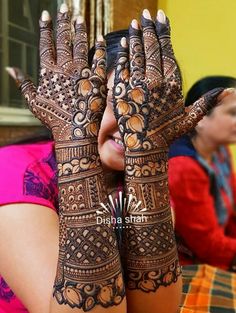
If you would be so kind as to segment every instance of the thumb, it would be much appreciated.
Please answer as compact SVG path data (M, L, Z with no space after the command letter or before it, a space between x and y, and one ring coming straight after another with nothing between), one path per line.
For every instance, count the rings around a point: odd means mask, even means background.
M33 100L35 99L36 95L36 87L32 81L18 68L14 67L7 67L5 68L8 73L15 81L17 86L20 90L22 94L25 98L31 111L32 111L33 107L32 106L34 102Z
M221 101L224 96L225 91L226 90L222 87L218 88L215 88L206 93L198 100L193 104L193 108L194 107L199 105L202 109L204 113L203 113L204 115L200 117L200 119L210 110L216 106L218 103L219 105L219 101ZM200 100L203 99L203 101ZM201 101L201 105L200 103Z
M172 142L176 139L185 134L192 131L196 126L197 124L206 114L208 112L219 103L222 99L222 95L224 92L224 88L215 88L205 94L192 105L186 109L184 116L175 124L175 128L176 130L175 135L171 138L170 142Z
M187 110L183 120L180 124L185 125L184 130L183 128L181 136L182 135L193 130L196 126L199 121L213 108L217 105L220 100L221 102L221 95L224 91L224 88L216 88L204 94L204 95L191 105L189 110Z

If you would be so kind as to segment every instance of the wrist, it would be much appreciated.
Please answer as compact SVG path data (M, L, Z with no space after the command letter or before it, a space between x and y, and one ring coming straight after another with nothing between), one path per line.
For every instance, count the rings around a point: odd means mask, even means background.
M125 169L126 179L133 179L137 178L145 180L147 177L148 181L152 176L152 179L160 181L160 177L167 178L168 162L168 150L166 148L160 149L153 151L147 151L133 152L125 151Z
M87 177L95 175L102 172L102 168L100 158L99 156L97 142L92 142L87 140L81 141L71 141L56 143L55 146L55 150L58 172L58 179L59 183L65 181L72 181L79 178Z

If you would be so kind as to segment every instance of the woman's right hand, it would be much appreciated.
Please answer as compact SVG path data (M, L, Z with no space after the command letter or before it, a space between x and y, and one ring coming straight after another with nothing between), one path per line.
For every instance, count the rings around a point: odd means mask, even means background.
M96 141L99 128L106 102L106 58L105 43L101 35L96 45L96 51L91 69L89 68L87 57L88 51L86 27L81 17L78 18L75 25L75 31L74 40L72 40L71 19L66 5L62 5L57 20L56 47L53 38L53 32L51 19L47 11L43 11L40 23L40 74L38 88L31 81L24 76L19 69L14 68L10 69L10 74L14 75L20 89L26 100L30 109L36 117L52 131L54 139L56 143L74 140L88 140Z
M100 38L96 45L96 49L91 70L88 66L87 55L88 51L86 30L81 18L77 19L74 39L72 43L71 22L67 7L63 4L58 15L56 41L56 53L53 40L53 32L48 12L43 13L40 23L40 61L41 65L38 89L17 70L13 69L20 88L28 103L29 107L36 117L40 119L52 131L55 142L56 159L58 167L59 206L59 254L56 278L54 286L50 312L70 312L76 307L76 312L89 311L96 307L96 312L104 312L110 306L109 312L123 312L125 291L116 236L112 225L97 224L97 211L101 207L100 203L107 203L107 193L105 187L104 176L98 152L97 137L106 102L106 55L104 39ZM106 212L103 216L110 218L110 213Z

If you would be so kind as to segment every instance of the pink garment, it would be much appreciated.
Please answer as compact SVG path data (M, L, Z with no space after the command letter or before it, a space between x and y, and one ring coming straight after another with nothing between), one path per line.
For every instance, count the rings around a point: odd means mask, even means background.
M0 148L0 205L16 203L32 203L46 206L56 211L57 207L58 189L57 184L56 165L54 153L54 143L50 141L36 143L15 145ZM7 285L1 276L0 278L0 313L13 313L28 312Z

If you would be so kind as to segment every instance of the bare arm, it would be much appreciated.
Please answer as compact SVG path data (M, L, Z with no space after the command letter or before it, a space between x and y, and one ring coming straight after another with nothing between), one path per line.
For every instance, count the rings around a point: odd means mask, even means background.
M36 313L49 312L50 302L53 284L55 278L58 255L58 238L59 232L58 217L57 213L47 207L39 205L27 203L19 203L0 206L0 273L17 296L31 313Z

